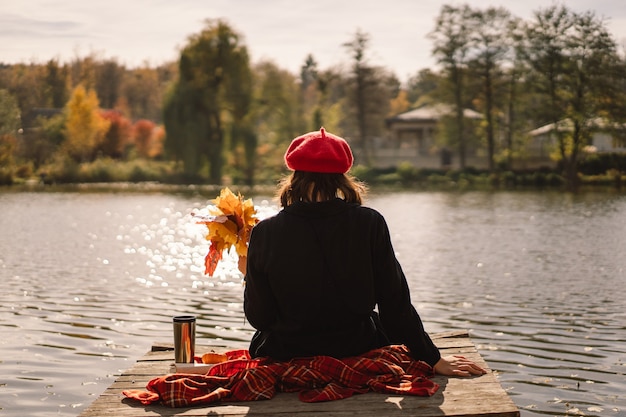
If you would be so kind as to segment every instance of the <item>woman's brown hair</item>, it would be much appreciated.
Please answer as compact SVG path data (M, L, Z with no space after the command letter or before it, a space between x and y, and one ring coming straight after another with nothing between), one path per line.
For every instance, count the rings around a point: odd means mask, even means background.
M297 202L315 202L331 200L335 198L341 198L350 203L362 204L362 200L367 190L366 185L348 174L320 173L300 171L295 171L281 180L277 193L277 197L282 207L286 207Z

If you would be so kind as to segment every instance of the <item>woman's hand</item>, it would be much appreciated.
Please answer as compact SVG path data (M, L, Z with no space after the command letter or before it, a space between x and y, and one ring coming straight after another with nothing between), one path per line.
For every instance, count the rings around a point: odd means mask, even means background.
M443 357L435 364L434 369L437 374L449 376L461 376L465 377L475 375L482 375L487 373L487 371L473 362L463 356L454 355L452 356Z

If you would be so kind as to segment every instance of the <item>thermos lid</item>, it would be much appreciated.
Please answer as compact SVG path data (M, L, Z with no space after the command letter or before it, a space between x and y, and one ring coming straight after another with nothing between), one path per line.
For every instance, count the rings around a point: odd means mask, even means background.
M196 321L196 317L191 315L184 315L180 316L174 316L173 318L173 322L194 322Z

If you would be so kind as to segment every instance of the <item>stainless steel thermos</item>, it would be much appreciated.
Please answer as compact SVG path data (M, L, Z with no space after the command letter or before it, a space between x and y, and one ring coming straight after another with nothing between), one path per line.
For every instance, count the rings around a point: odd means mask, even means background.
M175 353L175 363L194 363L195 345L195 332L196 320L195 316L186 315L184 316L174 316L173 319L174 341Z

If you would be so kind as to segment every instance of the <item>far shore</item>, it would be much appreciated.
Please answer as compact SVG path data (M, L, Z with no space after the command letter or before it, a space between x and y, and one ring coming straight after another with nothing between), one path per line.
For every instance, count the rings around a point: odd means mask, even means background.
M110 193L161 193L191 195L196 195L214 199L219 193L221 189L228 187L235 193L239 193L245 197L261 196L271 198L275 196L276 184L261 184L252 186L235 184L173 184L154 181L130 182L94 182L72 183L58 183L46 184L40 181L33 179L16 184L0 186L0 192L57 192ZM567 192L563 187L547 185L527 185L507 186L503 184L497 185L489 184L484 182L460 181L449 180L444 182L428 182L406 183L398 182L380 183L364 181L372 194L377 194L391 192L468 192L472 191L491 192ZM583 182L577 192L604 192L618 194L622 194L625 190L620 183L610 182L595 182Z

